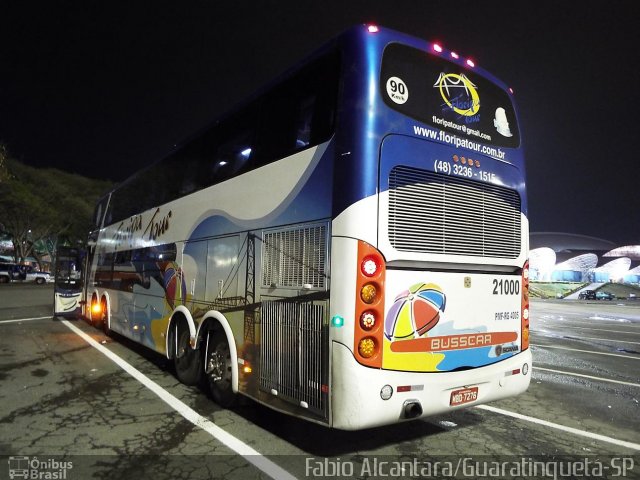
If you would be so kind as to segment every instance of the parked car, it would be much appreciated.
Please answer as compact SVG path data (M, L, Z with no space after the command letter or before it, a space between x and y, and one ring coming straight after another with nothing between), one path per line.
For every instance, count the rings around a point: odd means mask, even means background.
M584 290L579 293L578 298L582 300L595 300L596 298L596 292L593 290Z
M13 263L8 263L2 262L0 265L0 283L6 283L17 280L24 280L24 272L21 268L21 266Z
M54 281L54 279L49 272L42 272L33 270L35 271L29 271L26 273L26 277L25 281L30 282L34 282L38 284L50 283Z
M6 283L16 281L34 282L40 284L51 282L53 282L53 277L47 272L41 272L35 269L31 266L20 265L12 263L0 263L0 283Z
M616 299L615 295L609 292L603 291L600 291L596 292L596 299L599 300L608 300L610 301Z

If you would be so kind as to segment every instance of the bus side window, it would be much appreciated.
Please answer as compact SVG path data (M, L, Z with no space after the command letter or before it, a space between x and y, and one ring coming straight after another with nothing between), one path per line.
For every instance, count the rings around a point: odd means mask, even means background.
M311 142L311 139L313 116L316 99L315 95L310 95L301 101L298 106L298 116L296 124L296 142L295 146L296 150L305 148L309 146Z
M208 186L219 183L249 170L254 156L254 139L257 104L249 104L237 114L219 123L202 136L201 161L200 173L201 181Z
M212 161L211 170L215 183L231 178L245 170L248 165L253 152L252 145L252 131L244 131L219 146L215 155Z
M102 253L98 255L97 267L95 274L95 281L97 285L106 288L110 288L112 284L112 280L113 260L114 256L113 253Z

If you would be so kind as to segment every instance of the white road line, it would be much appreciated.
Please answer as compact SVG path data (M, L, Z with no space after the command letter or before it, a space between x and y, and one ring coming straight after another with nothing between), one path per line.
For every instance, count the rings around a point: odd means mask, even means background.
M590 432L558 424L544 420L501 409L487 405L480 405L474 408L476 408L507 416L536 424L545 426L570 433L576 435L628 448L635 450L640 450L640 444L621 440Z
M51 315L47 316L39 317L28 318L18 319L4 320L0 321L0 324L11 323L15 323L32 321L39 320L48 319L52 319Z
M549 331L543 334L541 331L535 333L540 334L547 338L556 338L560 337L569 340L595 340L605 342L609 342L626 343L640 345L640 342L626 341L621 340L604 338L594 337L583 337L569 336L561 334L554 333Z
M589 330L600 331L616 333L627 335L640 335L640 331L636 332L624 331L607 329L603 329L588 327L587 327L566 326L567 329L574 329Z
M599 377L592 376L570 372L557 370L535 366L532 370L538 370L551 372L560 374L564 375L575 376L594 380L619 384L631 386L636 387L640 387L640 384Z
M640 342L626 341L620 340L608 339L593 337L572 337L564 336L564 338L574 340L597 340L605 342L630 343L628 344L631 344L640 345Z
M609 353L578 349L571 348L559 346L549 346L545 345L531 344L531 346L542 348L559 349L563 350L580 352L601 355L619 357L629 359L640 360L640 356L636 357L628 355L615 354Z
M278 480L282 479L295 480L294 476L279 466L263 456L257 451L216 425L211 421L199 414L190 407L161 387L123 359L99 343L70 322L63 319L62 323L88 343L115 363L126 372L154 393L161 399L186 419L198 427L204 430L229 448L237 453L250 463L272 478Z

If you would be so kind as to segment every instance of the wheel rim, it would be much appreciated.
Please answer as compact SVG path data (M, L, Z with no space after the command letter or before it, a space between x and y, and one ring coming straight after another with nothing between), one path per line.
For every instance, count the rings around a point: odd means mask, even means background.
M230 352L226 342L218 342L213 350L209 353L206 366L206 372L212 382L219 385L223 383L230 382L231 378Z

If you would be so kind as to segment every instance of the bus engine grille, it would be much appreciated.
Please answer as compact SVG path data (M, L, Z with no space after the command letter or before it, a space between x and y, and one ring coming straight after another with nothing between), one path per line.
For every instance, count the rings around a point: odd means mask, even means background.
M262 286L267 287L303 288L305 286L315 289L325 289L327 285L327 227L324 223L267 232L264 233L263 241L262 268Z
M326 358L326 328L324 328L325 304L316 304L307 302L263 301L261 305L261 331L260 354L261 369L260 378L260 388L285 400L304 407L321 416L326 416L326 388L322 386L327 384L325 366Z
M518 192L507 188L458 177L444 175L405 166L395 166L389 175L389 241L396 250L426 253L475 256L512 259L519 256L521 249L521 201Z

